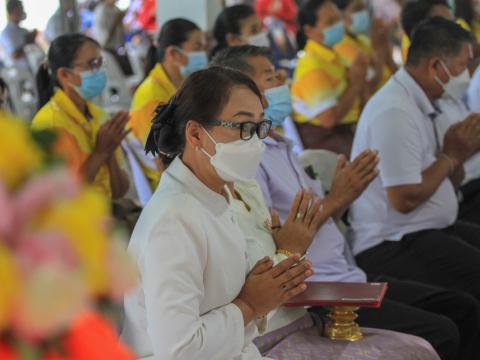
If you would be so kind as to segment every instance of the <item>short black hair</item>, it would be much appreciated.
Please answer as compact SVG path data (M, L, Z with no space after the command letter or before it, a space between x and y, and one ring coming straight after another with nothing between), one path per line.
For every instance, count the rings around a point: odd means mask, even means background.
M253 7L245 4L239 4L224 8L216 18L212 32L213 37L217 44L210 50L209 58L213 58L218 51L228 46L227 41L227 35L229 34L240 35L241 29L241 22L251 16L255 15L255 11Z
M434 56L438 56L444 58L448 58L457 55L461 50L462 46L466 43L471 43L473 39L472 35L455 22L441 17L432 17L421 23L412 33L411 45L407 57L406 65L414 65L418 64L420 60Z
M225 67L237 70L243 73L251 74L254 70L251 65L247 63L247 58L261 56L265 57L271 60L271 52L269 48L265 47L259 47L251 45L243 45L239 46L228 47L219 51L210 62L210 66L218 66Z
M449 6L446 0L409 0L405 5L402 10L401 15L401 24L404 31L407 36L411 39L411 33L416 26L428 18L431 11L434 6L442 6L449 7Z
M9 0L7 3L6 10L7 8L7 13L10 14L14 12L16 10L23 6L23 5L22 1L18 0Z
M343 10L351 4L353 0L332 0L333 3L341 10Z
M297 45L299 49L303 49L307 41L306 33L305 35L303 28L306 25L315 26L317 22L317 10L324 4L329 0L304 0L300 5L298 12L297 19L298 24L297 41Z

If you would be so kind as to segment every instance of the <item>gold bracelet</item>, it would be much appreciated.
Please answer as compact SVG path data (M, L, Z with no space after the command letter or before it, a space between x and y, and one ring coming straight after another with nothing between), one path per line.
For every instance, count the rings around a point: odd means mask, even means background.
M291 252L287 250L283 249L277 249L276 252L276 254L280 254L284 255L288 257L290 257L294 256L294 253Z

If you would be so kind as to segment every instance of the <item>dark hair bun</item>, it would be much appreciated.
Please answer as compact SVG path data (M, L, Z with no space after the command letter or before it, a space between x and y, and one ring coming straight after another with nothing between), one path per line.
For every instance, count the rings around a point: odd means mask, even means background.
M147 154L150 153L154 156L161 155L169 158L173 158L181 152L182 147L178 146L180 134L176 134L175 111L177 107L175 95L168 103L159 105L155 110L152 122L151 130L146 141L145 150Z

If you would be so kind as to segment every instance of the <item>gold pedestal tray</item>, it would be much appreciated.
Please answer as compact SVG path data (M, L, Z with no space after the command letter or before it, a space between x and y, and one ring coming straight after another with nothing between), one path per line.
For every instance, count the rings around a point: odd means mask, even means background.
M335 306L337 307L330 307L328 316L329 320L326 326L325 331L326 336L332 340L336 340L357 341L363 338L363 336L359 326L355 321L358 316L355 312L359 307Z

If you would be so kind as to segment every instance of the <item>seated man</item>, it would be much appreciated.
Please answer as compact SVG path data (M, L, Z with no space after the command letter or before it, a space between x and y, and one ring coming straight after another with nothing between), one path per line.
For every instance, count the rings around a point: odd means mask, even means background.
M470 34L452 21L436 16L424 22L414 33L406 65L370 100L362 114L355 137L352 153L352 158L370 148L378 149L380 156L380 174L352 206L350 214L353 248L358 264L369 273L389 275L408 280L414 280L450 289L468 292L479 301L480 297L480 228L476 225L457 221L458 205L455 189L463 180L463 163L480 149L480 120L478 115L473 115L449 128L446 132L442 147L436 127L438 111L432 103L443 95L450 74L467 65L470 54Z
M342 212L365 188L377 174L374 169L378 161L376 153L372 151L366 151L349 165L341 156L332 189L328 195L324 196L320 182L310 178L302 168L288 141L273 131L265 141L266 149L257 179L260 184L267 206L275 209L279 214L282 221L286 221L296 195L300 189L310 189L313 195L320 198L320 229L309 229L312 233L310 238L300 238L299 234L290 234L284 237L276 236L275 241L248 237L249 256L256 258L259 253L270 256L277 250L302 253L308 248L308 255L312 262L315 273L310 279L320 281L366 282L366 276L364 272L347 259L348 246L332 218L340 216ZM476 359L473 347L478 340L479 308L477 301L467 294L413 282L405 282L388 279L390 289L381 309L362 309L359 313L359 323L363 326L399 331L419 336L428 340L443 358L456 358L455 332L459 332L461 341L460 349L461 359ZM249 45L224 49L213 60L213 64L234 68L245 73L252 78L268 100L272 93L277 93L279 87L275 77L275 70L269 59L268 49L253 47ZM265 110L266 114L275 114L275 118L288 117L288 106L277 97ZM237 189L246 200L254 190L237 185ZM265 229L265 216L255 216L256 228ZM258 204L251 204L252 212L260 211ZM284 256L277 253L276 258L280 259ZM452 329L452 320L456 324Z
M30 32L20 26L21 21L25 20L26 16L21 0L9 0L7 4L8 22L6 27L2 32L0 36L0 44L4 49L8 57L9 62L7 65L20 67L25 69L29 69L29 65L25 53L24 48L26 44L34 43L37 33L36 29Z
M298 18L301 36L299 46L304 45L304 51L300 56L294 75L292 90L294 117L305 149L326 149L349 156L353 138L353 132L360 113L362 98L367 88L366 81L368 62L368 57L361 51L347 68L339 54L334 50L334 46L341 42L345 33L342 15L334 3L329 0L306 0L300 6Z
M445 92L440 99L435 100L435 106L441 111L435 122L438 133L440 145L443 146L443 139L448 128L454 124L466 118L471 111L479 112L480 107L475 105L480 103L478 95L480 72L477 71L471 81L469 70L473 72L477 65L477 61L473 58L467 63L461 64L449 74L447 83L443 84ZM460 188L459 219L480 224L480 155L476 154L464 163L465 176ZM406 34L410 34L419 24L427 18L437 15L453 20L454 16L445 0L429 0L431 1L409 2L402 11L402 25ZM478 45L472 37L472 57ZM462 20L457 20L458 24L468 30L467 25ZM463 102L467 97L469 108Z

